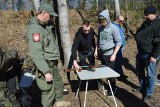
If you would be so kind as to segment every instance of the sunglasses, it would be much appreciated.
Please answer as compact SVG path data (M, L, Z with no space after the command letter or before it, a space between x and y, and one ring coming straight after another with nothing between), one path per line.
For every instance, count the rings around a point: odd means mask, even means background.
M124 20L119 20L119 23L124 23Z

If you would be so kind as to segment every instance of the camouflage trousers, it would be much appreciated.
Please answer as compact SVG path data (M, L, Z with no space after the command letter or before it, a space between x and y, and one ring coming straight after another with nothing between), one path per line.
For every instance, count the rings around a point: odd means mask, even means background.
M20 107L20 105L15 95L13 95L8 93L6 88L2 88L1 90L0 88L0 107Z
M10 94L8 93L6 88L1 88L0 91L0 107L21 107L18 100L17 99L15 94L13 95L14 94Z

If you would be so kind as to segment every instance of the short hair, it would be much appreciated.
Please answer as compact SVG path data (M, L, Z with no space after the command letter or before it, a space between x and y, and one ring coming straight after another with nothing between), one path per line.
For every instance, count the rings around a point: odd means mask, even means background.
M120 18L121 17L125 18L123 17L125 16L119 15L117 17L118 21Z
M84 20L82 24L82 25L86 25L88 27L90 25L90 21L86 20Z

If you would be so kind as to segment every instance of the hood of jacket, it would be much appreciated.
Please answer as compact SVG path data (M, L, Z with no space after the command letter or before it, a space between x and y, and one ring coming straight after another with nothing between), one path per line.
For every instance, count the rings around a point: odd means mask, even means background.
M111 24L111 22L109 12L108 10L104 10L98 15L100 15L104 16L107 20L107 26L106 27L110 26Z

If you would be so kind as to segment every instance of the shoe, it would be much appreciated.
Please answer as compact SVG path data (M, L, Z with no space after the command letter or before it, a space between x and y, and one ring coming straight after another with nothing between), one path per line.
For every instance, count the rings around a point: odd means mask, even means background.
M140 92L141 94L141 92L140 88L135 88L131 90L134 92Z
M108 90L107 94L108 92L107 96L109 97L113 95L112 94L111 90ZM113 94L116 94L117 88L116 88L114 89L113 90Z
M68 89L64 89L63 91L63 95L68 95L69 93Z
M151 100L152 97L147 95L142 99L146 102L148 101Z
M71 103L68 101L57 101L55 105L57 106L55 107L71 107Z
M139 88L135 88L131 90L135 93L137 93L137 92L142 94L143 97L146 96L146 92L143 90Z
M156 85L160 85L160 80L157 80L155 84Z

